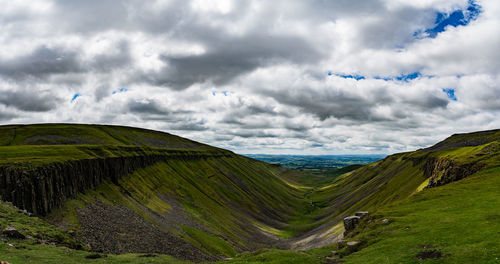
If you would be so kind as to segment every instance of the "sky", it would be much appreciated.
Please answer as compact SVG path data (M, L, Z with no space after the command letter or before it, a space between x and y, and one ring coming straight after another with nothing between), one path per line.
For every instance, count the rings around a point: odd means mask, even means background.
M122 1L100 0L0 0L0 124L53 123L85 123L135 126L164 131L241 153L294 154L389 154L430 146L452 134L500 128L500 0L312 0L308 1L288 0L190 0Z

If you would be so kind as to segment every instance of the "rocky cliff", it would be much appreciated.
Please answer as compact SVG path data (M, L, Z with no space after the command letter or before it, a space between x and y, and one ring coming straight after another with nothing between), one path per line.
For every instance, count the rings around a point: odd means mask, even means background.
M193 153L178 151L161 154L146 154L139 156L113 157L77 160L58 162L36 167L18 167L8 166L0 167L0 199L11 202L20 209L24 209L36 215L44 216L54 208L59 206L69 198L74 198L79 193L83 193L87 190L97 188L105 179L117 183L118 179L140 168L144 168L158 162L170 159L181 159L185 160L202 159L233 155L229 152L207 153Z
M431 187L441 186L449 183L455 181L465 178L479 171L484 166L480 163L475 163L459 164L451 160L444 158L437 158L429 157L423 167L424 173L424 177L428 178L429 182L426 188L433 188Z

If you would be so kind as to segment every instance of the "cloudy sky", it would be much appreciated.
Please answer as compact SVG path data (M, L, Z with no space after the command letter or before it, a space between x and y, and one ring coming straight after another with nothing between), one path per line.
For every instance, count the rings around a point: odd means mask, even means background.
M453 133L500 128L500 0L311 0L307 1L281 0L266 1L198 0L117 1L109 0L0 0L0 124L61 122L129 125L161 130L242 153L332 154L359 153L394 153L429 146Z

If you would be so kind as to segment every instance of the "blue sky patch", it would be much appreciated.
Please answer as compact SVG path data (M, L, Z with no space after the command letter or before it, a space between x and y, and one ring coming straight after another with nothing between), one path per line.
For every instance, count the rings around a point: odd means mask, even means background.
M455 91L454 89L450 89L446 88L446 89L441 90L446 94L448 98L454 101L457 101L457 99L455 95Z
M127 92L129 90L125 88L121 88L117 91L113 91L112 94L121 93L123 92Z
M223 90L225 91L216 92L218 91L212 91L212 95L215 96L218 94L216 93L220 93L224 95L224 96L228 96L228 95L230 92Z
M74 102L77 98L81 96L79 93L78 93L74 94L74 95L71 100L71 102Z
M469 0L467 8L464 10L462 9L456 10L450 13L437 12L436 16L435 25L433 28L427 29L425 31L429 37L433 38L437 36L441 32L445 31L447 26L451 26L455 27L460 26L465 26L478 17L481 11L481 6L473 0ZM415 32L414 36L420 35L419 32Z
M407 82L411 80L413 80L417 78L422 76L423 75L419 72L412 72L414 73L404 74L403 74L395 78L397 80Z
M376 77L372 77L375 79L389 81L394 79L389 77L374 76Z
M422 77L422 74L419 72L415 72L407 74L402 74L398 76L394 77L388 77L378 76L372 77L375 79L387 81L391 81L396 80L401 81L408 82L411 80L418 79L416 78Z
M364 76L353 74L346 75L342 74L335 74L336 76L346 79L350 79L361 80L366 79L365 76Z

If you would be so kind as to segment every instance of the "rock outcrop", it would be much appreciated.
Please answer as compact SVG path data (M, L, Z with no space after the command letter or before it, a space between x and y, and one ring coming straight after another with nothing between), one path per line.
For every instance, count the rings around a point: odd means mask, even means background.
M355 228L359 222L360 221L360 217L358 216L350 216L345 218L344 219L344 228L346 233L347 233L355 229Z
M344 235L348 234L350 232L355 229L358 224L359 224L361 220L369 215L369 212L365 211L358 211L360 212L356 212L355 215L346 217L343 219L344 227L345 230Z
M428 178L429 182L426 188L430 188L444 185L449 183L455 181L465 178L479 171L483 166L482 164L478 163L459 164L451 160L443 158L428 158L423 168L424 170L424 177Z
M184 160L201 159L213 157L230 156L230 152L202 153L195 155L191 153L187 154L180 151L171 153L137 156L115 157L75 160L63 162L58 162L36 167L0 167L0 199L6 201L10 202L17 207L37 215L43 216L49 213L52 209L62 205L64 201L90 189L95 189L105 180L109 180L114 183L118 183L118 179L140 168L144 168L153 164L170 159L180 159Z

